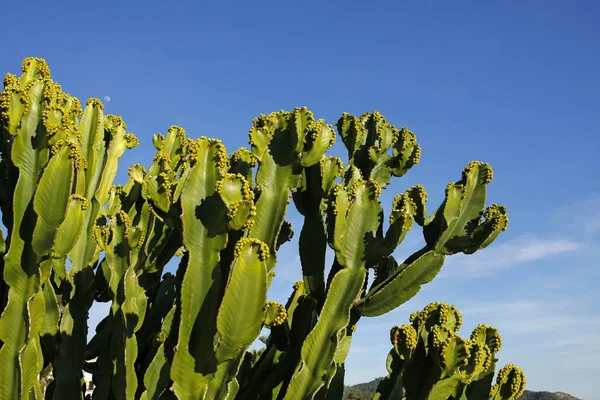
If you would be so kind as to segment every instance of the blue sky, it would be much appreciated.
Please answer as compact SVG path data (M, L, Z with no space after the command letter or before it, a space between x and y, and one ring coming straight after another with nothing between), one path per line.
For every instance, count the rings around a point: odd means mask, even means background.
M441 1L315 2L114 2L8 2L3 3L0 72L17 72L24 56L46 57L55 79L68 92L81 98L111 96L105 111L121 115L143 144L126 155L119 178L124 181L126 166L138 162L148 164L153 153L150 136L175 124L185 127L189 135L221 137L230 151L245 145L252 118L263 113L305 105L332 124L344 110L356 114L376 109L398 126L407 126L416 133L424 151L420 164L389 187L383 197L388 210L393 195L418 182L426 185L432 210L440 202L446 182L459 179L462 168L473 158L491 163L496 173L487 199L509 207L511 225L492 247L472 256L455 256L448 260L440 277L423 289L413 300L383 317L361 320L347 364L347 383L362 382L384 374L390 326L407 322L408 314L434 300L451 302L464 312L465 334L479 322L497 325L505 342L499 356L501 364L512 362L526 370L530 389L569 392L589 400L598 398L596 378L600 373L600 318L598 285L600 281L600 190L598 174L600 111L600 3L594 1L450 2ZM272 299L284 301L294 281L301 277L293 242L281 249L279 271L271 290ZM421 246L420 232L414 231L396 253L401 258ZM299 232L297 215L289 216ZM340 142L334 152L343 155Z

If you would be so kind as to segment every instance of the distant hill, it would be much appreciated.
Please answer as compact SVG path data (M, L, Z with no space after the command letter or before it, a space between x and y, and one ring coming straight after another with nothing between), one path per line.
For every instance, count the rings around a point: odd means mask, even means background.
M344 400L371 400L381 379L380 377L372 381L351 386L346 386L344 393ZM568 394L560 392L554 393L542 391L542 392L525 391L525 392L518 400L580 400Z

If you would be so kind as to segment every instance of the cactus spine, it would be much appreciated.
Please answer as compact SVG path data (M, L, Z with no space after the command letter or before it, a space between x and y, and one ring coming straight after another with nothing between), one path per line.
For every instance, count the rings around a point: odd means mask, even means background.
M25 59L22 76L6 75L0 102L0 206L7 235L1 238L0 327L0 399L28 398L83 399L82 370L93 374L94 399L276 399L341 398L346 358L359 318L379 316L405 303L438 274L446 257L461 252L469 255L489 245L508 224L506 208L494 204L485 209L486 187L493 177L489 164L469 162L459 181L448 184L445 199L433 214L427 215L427 192L419 185L395 195L387 221L379 198L394 177L400 177L419 162L421 151L413 131L395 128L377 111L356 117L346 113L332 127L303 107L256 117L249 132L249 146L228 154L220 140L203 137L191 140L177 125L151 138L157 153L149 166L132 165L125 185L114 185L118 164L125 151L139 143L120 117L104 114L100 100L88 99L85 109L51 80L45 60ZM275 276L278 251L295 233L285 218L291 199L304 218L298 245L303 277L284 306L268 300L268 290ZM425 247L399 264L391 255L415 222L423 228ZM88 315L93 302L109 302L111 311L96 328L95 336L87 343ZM503 398L507 386L519 387L519 371L510 368L501 374L493 396ZM347 163L326 153L336 140L336 130L348 152ZM264 326L270 330L264 351L256 354L247 350ZM175 257L181 257L176 275L164 274L164 266ZM477 363L465 365L485 378L470 383L490 380ZM325 266L327 245L334 251L333 266ZM472 353L484 358L483 345L473 346ZM397 332L405 341L414 336L406 329ZM440 344L448 333L436 327ZM372 286L365 285L370 272L376 274Z

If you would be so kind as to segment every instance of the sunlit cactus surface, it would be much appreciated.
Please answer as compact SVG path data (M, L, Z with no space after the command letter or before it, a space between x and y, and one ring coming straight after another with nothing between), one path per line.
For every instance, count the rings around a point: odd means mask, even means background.
M127 150L140 144L121 117L105 114L100 99L88 99L84 107L52 80L45 60L30 57L23 62L21 76L7 74L0 100L0 205L3 227L0 245L0 400L27 399L224 399L341 399L343 389L345 362L359 319L385 314L409 300L439 273L446 257L458 253L471 254L490 245L508 223L506 208L495 204L486 207L486 187L493 178L490 165L476 161L468 163L458 181L447 185L443 202L428 215L426 191L420 184L394 196L385 219L381 193L418 163L422 151L413 131L395 128L377 111L357 117L346 113L331 126L303 107L259 116L250 125L249 146L229 153L217 138L190 138L181 127L173 126L151 138L157 153L144 164L128 167L128 181L116 184L117 172ZM481 328L461 351L453 330L459 323L458 313L443 310L444 319L431 324L425 315L393 333L397 355L410 360L428 349L427 356L447 374L459 358L447 359L447 353L462 351L461 384L473 386L480 380L487 380L499 342L492 330ZM285 305L270 301L268 294L276 275L279 251L299 251L298 281ZM509 366L500 372L489 398L503 399L525 386L521 371ZM392 255L415 223L423 229L423 249L399 262ZM90 310L94 302L107 303L109 311L88 338ZM291 203L303 218L296 249L289 243L295 231L285 218ZM326 154L339 136L348 153L347 161ZM261 351L250 348L265 327L270 333ZM414 374L414 387L430 384L432 377ZM92 375L93 389L84 380L84 373Z

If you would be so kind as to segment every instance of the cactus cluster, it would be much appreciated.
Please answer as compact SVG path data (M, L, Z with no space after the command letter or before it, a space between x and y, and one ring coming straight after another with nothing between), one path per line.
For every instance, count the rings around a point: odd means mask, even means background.
M472 400L516 400L524 393L526 381L523 372L511 363L498 371L494 385L494 374L497 360L496 356L501 346L501 339L497 330L491 326L480 324L473 331L469 339L461 338L457 333L462 324L462 316L456 308L445 303L434 302L427 305L422 311L413 313L410 318L410 324L392 327L390 336L393 347L388 356L387 363L388 375L379 383L374 400L395 399L411 400L415 399Z
M44 59L26 58L21 76L7 74L0 100L0 206L5 233L0 238L0 365L0 399L83 399L82 371L93 374L93 399L341 399L345 362L359 318L382 315L409 300L441 270L445 257L459 252L470 254L488 246L508 224L506 208L495 204L485 208L486 187L493 177L489 164L469 162L460 180L448 185L444 202L428 217L424 187L418 185L394 196L388 220L379 197L394 177L402 176L419 161L421 151L413 131L395 128L377 111L357 117L344 113L334 126L317 119L306 107L256 117L249 132L249 148L241 148L229 154L220 140L203 137L191 140L177 125L151 137L156 153L149 166L133 165L123 186L115 183L118 164L125 151L139 144L121 117L104 114L100 99L88 99L85 109L52 80ZM268 290L275 276L278 251L295 233L285 216L291 201L305 220L299 234L299 253L303 279L296 283L286 305L268 301ZM391 255L415 223L423 228L425 247L400 263ZM88 318L93 302L108 302L111 308L88 343ZM401 350L410 353L425 332L399 328L392 335ZM479 363L489 358L482 344L467 348L475 357L460 368L481 375ZM339 134L348 151L348 163L326 154ZM433 335L443 364L450 331L440 326ZM264 327L271 331L263 352L248 350ZM497 391L504 393L507 382L518 387L516 370L506 370ZM165 273L165 265L179 256L176 274ZM457 316L448 310L443 324L458 324ZM326 266L327 246L335 253L332 266ZM369 274L375 275L372 285L367 285Z

